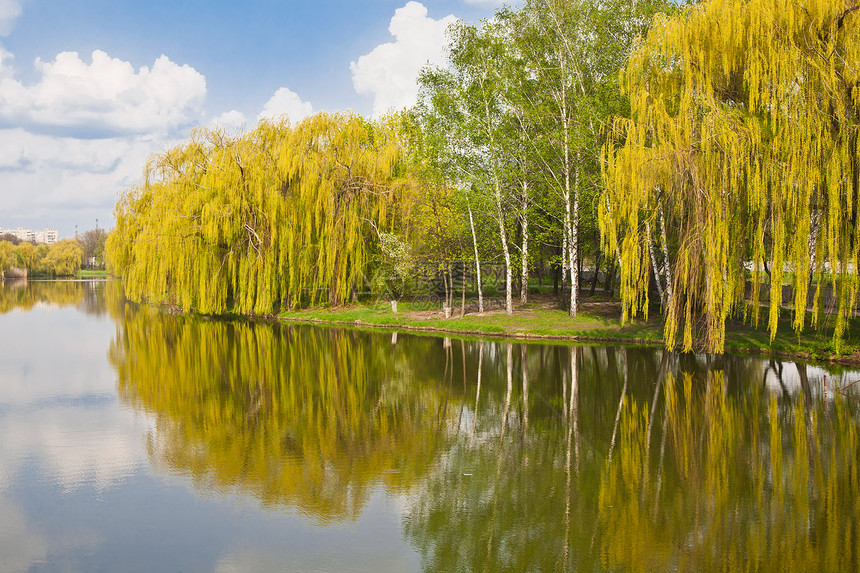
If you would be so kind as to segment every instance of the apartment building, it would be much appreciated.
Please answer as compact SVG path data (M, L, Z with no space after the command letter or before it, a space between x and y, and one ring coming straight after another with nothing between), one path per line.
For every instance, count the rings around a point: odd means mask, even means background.
M41 230L31 230L20 227L16 229L8 229L0 228L0 235L9 234L14 236L22 241L30 242L38 244L51 244L56 243L59 239L58 230L46 228Z

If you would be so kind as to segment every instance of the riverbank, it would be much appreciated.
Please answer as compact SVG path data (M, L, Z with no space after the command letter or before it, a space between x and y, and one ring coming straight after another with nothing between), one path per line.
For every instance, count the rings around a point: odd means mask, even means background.
M576 318L570 318L566 311L556 308L554 301L541 300L516 309L512 315L496 309L484 313L468 312L461 318L457 307L451 318L445 318L443 311L407 302L398 303L398 313L393 313L389 304L383 302L369 305L357 304L334 308L300 310L281 313L277 318L287 321L344 325L365 328L407 330L432 333L448 333L460 336L491 337L525 340L546 340L617 343L661 346L663 342L663 324L658 312L652 312L648 320L638 319L622 325L620 302L585 299ZM832 327L825 316L819 331L808 328L798 337L791 326L790 312L783 312L776 338L771 342L766 327L766 314L762 318L759 328L736 321L728 322L726 330L726 352L768 355L805 360L825 361L854 366L860 365L860 321L854 320L845 341L837 349L832 340Z

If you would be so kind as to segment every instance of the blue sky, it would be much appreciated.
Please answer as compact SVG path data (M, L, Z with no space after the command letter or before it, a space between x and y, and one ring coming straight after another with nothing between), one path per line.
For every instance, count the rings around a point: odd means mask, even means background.
M236 2L185 0L136 2L117 0L0 0L0 227L57 228L63 238L74 235L75 224L82 230L112 226L112 208L119 191L137 182L148 155L182 140L196 124L218 125L231 130L252 126L261 117L287 113L295 122L310 112L350 109L368 115L413 103L416 70L426 60L441 62L445 27L456 17L473 23L490 16L502 2L494 0L354 1L321 0L314 2L251 0Z

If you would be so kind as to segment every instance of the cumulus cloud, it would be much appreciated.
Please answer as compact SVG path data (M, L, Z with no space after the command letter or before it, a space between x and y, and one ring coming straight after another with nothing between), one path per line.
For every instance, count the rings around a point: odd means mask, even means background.
M168 146L167 140L145 135L140 136L91 139L80 139L32 133L21 128L11 129L0 129L0 206L0 227L12 227L23 226L28 228L50 226L58 228L64 237L69 237L75 224L88 225L98 217L104 227L110 228L111 214L118 192L139 182L147 156Z
M25 85L12 77L0 78L0 121L10 127L21 126L50 133L63 133L94 137L122 134L167 132L189 124L199 117L206 90L205 78L190 66L176 64L162 54L151 67L143 66L137 70L128 62L110 56L103 51L95 50L89 63L82 60L76 52L61 52L51 63L36 59L35 68L40 77L35 84ZM0 65L5 59L0 54Z
M14 74L14 70L11 65L12 60L14 59L14 55L10 52L5 49L1 44L0 47L0 78L5 78L10 77Z
M276 118L286 114L294 125L313 113L313 107L311 103L303 101L299 95L285 87L280 87L274 94L265 104L262 111L259 115L262 118Z
M22 12L21 0L0 0L0 36L5 36L9 34L14 26L15 22Z
M229 133L235 133L240 131L247 125L247 120L244 114L236 110L232 110L221 114L220 114L209 122L209 127Z
M374 96L373 113L378 114L412 105L416 100L418 91L417 78L421 68L427 64L440 65L443 61L446 42L445 31L456 19L453 15L437 20L430 18L426 7L419 2L411 1L395 11L388 29L396 41L381 44L368 53L350 64L354 88L360 94Z

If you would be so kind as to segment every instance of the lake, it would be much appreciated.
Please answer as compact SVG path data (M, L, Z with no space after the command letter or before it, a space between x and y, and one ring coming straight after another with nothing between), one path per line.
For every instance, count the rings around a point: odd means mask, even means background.
M759 357L676 355L656 349L599 345L527 344L173 315L124 301L118 282L33 282L0 284L0 571L301 571L856 571L860 566L860 421L858 372Z

